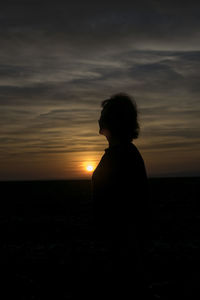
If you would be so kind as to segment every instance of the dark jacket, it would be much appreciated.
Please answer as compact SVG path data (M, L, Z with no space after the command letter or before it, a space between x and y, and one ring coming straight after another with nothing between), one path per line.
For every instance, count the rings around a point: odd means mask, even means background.
M123 143L119 145L107 148L92 176L92 194L93 206L94 222L96 230L96 237L102 239L111 239L125 242L127 241L135 243L137 241L142 251L145 242L148 238L149 220L150 213L148 200L148 182L144 162L141 155L136 147L133 143Z

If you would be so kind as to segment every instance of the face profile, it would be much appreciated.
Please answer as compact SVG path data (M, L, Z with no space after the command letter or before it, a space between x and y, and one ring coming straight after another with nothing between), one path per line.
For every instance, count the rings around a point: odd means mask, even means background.
M107 136L107 140L109 138L110 134L109 129L107 129L107 128L103 126L102 121L100 118L98 122L99 124L99 134L104 135L106 138Z

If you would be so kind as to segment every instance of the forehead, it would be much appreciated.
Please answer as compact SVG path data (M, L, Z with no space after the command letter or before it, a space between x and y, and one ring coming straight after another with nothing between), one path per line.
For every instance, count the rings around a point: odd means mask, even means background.
M100 114L102 115L100 116L104 116L105 114L105 109L104 108L102 109Z
M104 106L101 111L101 115L104 115L108 110L109 109L105 106Z

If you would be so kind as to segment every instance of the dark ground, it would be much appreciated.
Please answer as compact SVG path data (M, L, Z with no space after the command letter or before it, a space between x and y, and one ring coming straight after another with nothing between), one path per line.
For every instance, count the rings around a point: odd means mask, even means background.
M0 182L1 193L0 212L0 234L1 238L0 257L1 269L4 275L4 279L9 286L7 293L2 299L10 299L9 292L15 293L15 299L47 299L52 296L56 299L74 299L77 289L81 295L81 289L92 286L92 280L99 280L91 277L90 262L94 252L90 222L91 214L90 181L38 181L33 182ZM200 299L200 178L162 178L158 179L149 179L150 195L153 211L153 222L152 244L146 254L148 265L148 272L149 292L154 295L154 299ZM98 249L106 260L106 248ZM1 281L1 288L5 282Z

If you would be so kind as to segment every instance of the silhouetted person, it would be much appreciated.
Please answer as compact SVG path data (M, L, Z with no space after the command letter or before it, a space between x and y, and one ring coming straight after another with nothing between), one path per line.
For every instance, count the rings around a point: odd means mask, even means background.
M96 244L106 248L110 257L111 269L112 275L109 280L109 275L103 269L103 264L96 265L97 276L102 273L105 280L106 276L109 281L114 280L115 284L110 287L110 299L121 295L122 299L126 299L124 295L133 296L138 293L142 295L143 289L144 255L145 244L148 239L148 229L150 225L148 222L148 185L146 172L144 162L141 155L136 147L131 141L137 138L139 133L139 126L137 118L137 109L135 101L127 94L119 93L102 102L102 110L99 122L99 133L103 135L107 138L109 145L94 172L92 178L92 191L94 214L95 234ZM101 289L105 286L102 282ZM105 294L103 299L107 299ZM137 295L136 299L140 299Z

